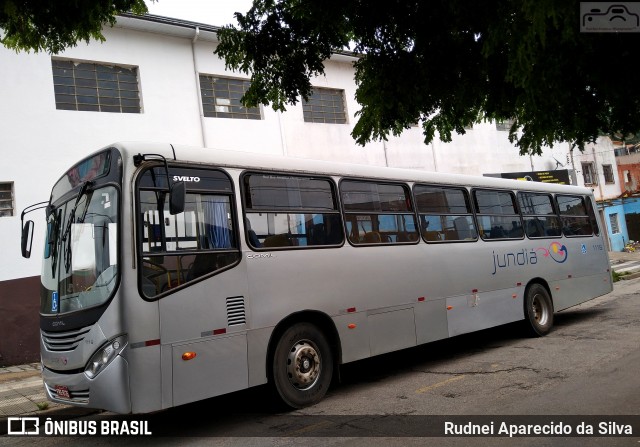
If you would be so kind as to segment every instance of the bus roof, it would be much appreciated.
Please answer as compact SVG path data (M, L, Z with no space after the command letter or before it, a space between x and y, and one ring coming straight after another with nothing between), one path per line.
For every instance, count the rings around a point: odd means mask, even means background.
M590 195L594 192L590 188L568 185L526 181L460 174L444 173L415 169L386 167L348 163L343 163L240 151L153 142L128 142L124 141L105 146L118 148L125 157L125 163L132 163L134 154L159 154L172 161L175 155L178 162L212 165L219 167L262 170L318 175L331 175L354 178L378 179L395 181L442 184L447 185L461 185L481 188L485 187L521 190Z

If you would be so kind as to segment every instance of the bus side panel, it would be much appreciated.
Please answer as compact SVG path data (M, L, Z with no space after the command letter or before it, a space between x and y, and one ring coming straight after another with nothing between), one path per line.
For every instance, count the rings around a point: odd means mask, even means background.
M435 299L433 300L427 300L417 303L414 310L416 322L416 336L418 344L426 343L449 337L446 304L446 299Z
M357 312L337 316L333 318L336 327L339 335L342 351L342 363L346 363L370 357L371 354L368 330L358 330L358 328L367 328L367 312ZM356 325L351 327L348 325Z
M454 336L517 321L523 319L523 290L520 286L513 288L481 293L473 293L466 295L447 298L449 335Z
M250 320L248 301L245 262L241 261L238 265L162 298L158 301L160 313L160 341L162 345L163 405L177 405L246 388L248 387L247 334ZM195 352L195 359L184 361L181 355L186 352ZM233 365L232 370L226 365Z
M556 281L551 284L554 309L557 312L579 304L585 302L585 298L594 298L611 292L612 288L609 272L599 274Z
M141 347L127 350L127 358L129 365L130 375L132 413L146 413L162 409L160 386L160 373L159 368L160 346Z
M414 313L388 316L392 321L384 322L385 317L374 317L371 323L368 316L376 313L413 307L419 296L425 296L424 274L420 272L421 252L416 246L382 246L356 247L346 245L340 248L277 250L261 253L261 257L247 259L251 302L252 327L274 327L285 317L305 310L318 311L334 318L341 339L343 362L348 362L369 356L371 324L375 328L379 322L386 327L386 337L399 331L395 317L401 316L403 331L408 325L412 332L411 336L402 333L396 341L397 350L416 345ZM352 330L345 326L352 323L356 325ZM372 346L371 351L379 351Z
M370 336L371 354L377 355L417 345L416 344L415 317L413 307L407 307L400 309L377 311L370 311L368 317L368 324Z
M266 373L267 369L267 353L269 341L274 328L262 328L252 330L247 332L248 368L249 368L248 377L248 382L250 387L267 383L267 377Z
M173 381L173 405L179 405L211 397L246 388L248 387L247 342L245 334L238 334L227 337L215 338L194 343L177 344L172 347ZM183 355L188 352L196 353L195 357L190 360L184 360Z

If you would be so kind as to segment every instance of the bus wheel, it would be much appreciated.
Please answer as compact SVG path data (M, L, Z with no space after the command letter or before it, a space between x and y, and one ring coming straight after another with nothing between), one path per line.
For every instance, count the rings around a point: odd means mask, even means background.
M528 289L525 299L525 321L529 334L536 337L544 336L549 333L553 325L553 305L549 294L545 287L540 284L533 284Z
M320 401L327 391L332 379L333 367L333 362L331 350L325 336L315 325L308 323L298 323L288 328L281 336L275 349L273 360L273 384L279 396L286 405L295 408L301 408L312 405Z

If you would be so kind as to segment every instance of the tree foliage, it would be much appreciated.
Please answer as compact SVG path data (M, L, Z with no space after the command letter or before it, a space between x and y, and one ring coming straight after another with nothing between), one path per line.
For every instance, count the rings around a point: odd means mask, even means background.
M358 0L254 0L252 8L245 14L236 13L237 26L228 25L219 32L220 43L215 52L225 59L228 68L251 74L251 86L243 98L245 105L269 104L278 111L311 94L310 78L324 73L324 61L334 52L339 52L349 45L358 58L355 64L356 99L361 106L352 135L359 144L396 135L421 120L426 144L437 135L444 141L451 141L452 132L463 134L465 126L485 120L514 121L508 138L519 146L521 153L540 153L543 146L566 140L579 147L603 134L637 132L639 128L640 105L637 78L628 68L640 46L640 33L580 33L580 2L565 0L491 0L480 2L456 0L390 0L381 4Z
M92 39L105 41L101 31L104 24L115 25L116 15L123 12L131 12L140 14L148 11L144 0L77 0L73 1L51 0L0 0L0 41L5 47L21 51L46 51L52 54L59 53L67 47L75 46L79 40L88 42Z

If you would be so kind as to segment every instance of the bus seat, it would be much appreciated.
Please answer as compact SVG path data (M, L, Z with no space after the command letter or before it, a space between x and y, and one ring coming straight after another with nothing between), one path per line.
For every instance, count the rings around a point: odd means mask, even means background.
M277 234L269 236L265 239L263 243L263 247L280 247L293 246L290 240L286 234Z
M372 232L365 233L364 237L362 242L367 243L380 243L383 241L379 232L372 231Z
M543 237L545 234L544 228L540 220L534 218L528 221L527 226L527 236L532 237Z
M457 232L457 239L461 240L473 238L467 217L461 216L454 219L453 223L455 228Z
M493 226L495 227L491 228L489 239L503 238L506 236L503 228L499 226Z
M425 234L425 239L428 241L438 241L439 239L438 234L439 236L439 232L437 231L426 231Z

